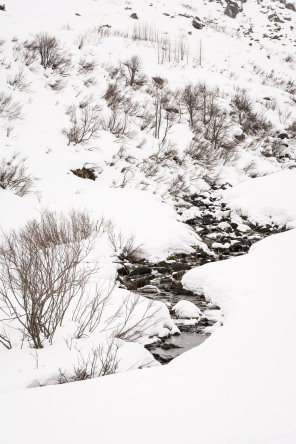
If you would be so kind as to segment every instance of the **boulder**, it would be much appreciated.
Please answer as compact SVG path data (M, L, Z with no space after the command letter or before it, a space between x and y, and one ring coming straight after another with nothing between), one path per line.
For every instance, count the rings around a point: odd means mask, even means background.
M195 18L194 18L192 22L192 26L196 29L200 30L205 26L203 22L197 17Z
M296 7L294 3L288 2L286 4L285 2L285 7L288 9L293 11L296 12Z
M242 11L242 7L239 7L238 3L232 0L229 0L226 8L224 12L224 14L230 17L231 18L236 18L237 14Z

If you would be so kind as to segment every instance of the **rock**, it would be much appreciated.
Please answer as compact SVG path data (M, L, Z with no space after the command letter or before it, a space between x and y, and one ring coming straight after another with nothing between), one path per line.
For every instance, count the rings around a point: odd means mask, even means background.
M145 286L140 289L142 291L140 292L146 293L150 293L148 294L154 293L158 293L161 291L155 286L151 285L147 285Z
M290 2L286 3L285 2L285 7L288 9L293 11L296 12L296 8L295 4L294 4Z
M180 300L172 309L175 313L178 318L189 319L195 318L198 319L202 316L202 313L200 309L195 305L191 302L186 300Z
M165 350L176 349L183 348L175 344L171 343L163 343L161 346L162 349Z
M240 11L241 12L242 10L236 2L232 0L228 0L228 3L226 8L224 12L224 14L230 17L231 18L236 18L236 17Z
M159 77L152 77L153 80L158 86L162 87L163 86L165 82L164 79L163 79Z
M142 275L146 274L150 274L152 271L152 269L148 267L140 267L138 268L137 268L132 271L131 270L130 276Z
M205 25L204 24L204 23L197 18L195 18L194 20L193 18L192 25L195 29L201 30Z
M90 168L86 168L84 167L81 169L71 170L72 173L77 176L84 179L96 180L96 176L94 172L94 169Z
M288 138L288 134L284 133L281 133L277 136L279 139L283 139L281 140Z
M137 19L138 21L138 17L136 13L133 13L129 16L133 19Z
M170 266L173 271L182 271L187 270L191 267L187 264L182 263L178 262L174 262L176 263L171 263Z
M1 5L0 6L0 10L5 11L6 9L5 8L5 4Z
M239 141L244 141L246 137L245 134L241 133L243 134L238 135L234 135L235 138Z
M274 12L274 13L268 16L269 21L277 23L284 23L284 21L280 19L278 15Z

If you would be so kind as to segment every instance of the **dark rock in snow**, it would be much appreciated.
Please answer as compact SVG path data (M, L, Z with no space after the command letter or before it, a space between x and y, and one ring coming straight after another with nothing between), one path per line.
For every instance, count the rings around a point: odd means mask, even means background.
M152 269L148 267L141 267L134 269L130 274L130 276L140 275L149 274L152 272Z
M284 133L282 133L278 135L278 138L283 140L284 139L288 138L288 134Z
M136 13L133 13L129 16L133 19L138 19L138 17Z
M94 169L90 168L86 168L84 167L81 169L71 170L72 173L77 176L84 179L96 180L96 176L94 172Z
M234 2L236 1L229 0L226 8L224 12L224 14L230 17L231 18L236 18L237 14L242 11L242 8L239 7L238 3Z
M192 25L195 29L201 30L204 26L205 26L203 22L197 18L195 18L194 20L193 18Z
M294 4L290 2L286 3L285 2L285 7L288 9L293 11L296 12L296 8L295 4Z

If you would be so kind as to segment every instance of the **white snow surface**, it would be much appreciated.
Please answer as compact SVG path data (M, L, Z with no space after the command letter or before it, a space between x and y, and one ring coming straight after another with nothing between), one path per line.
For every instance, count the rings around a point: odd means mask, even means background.
M290 228L296 227L296 200L293 192L296 188L296 170L293 169L244 182L238 185L228 189L223 192L223 197L230 207L241 215L245 216L253 222L262 225L274 223L280 226L286 226Z
M173 309L177 317L180 318L188 319L195 318L200 318L202 314L201 310L194 304L192 302L185 300L181 300L175 305L174 305L172 309Z

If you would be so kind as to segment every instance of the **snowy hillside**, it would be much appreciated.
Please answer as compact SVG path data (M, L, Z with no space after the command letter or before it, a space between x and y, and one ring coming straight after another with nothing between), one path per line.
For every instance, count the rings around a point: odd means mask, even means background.
M293 407L296 384L293 350L295 331L293 319L296 289L293 277L296 219L296 55L296 2L281 0L128 0L65 0L46 2L35 0L8 0L0 9L0 389L1 427L4 444L63 443L146 443L295 444L296 438ZM34 407L34 434L30 415Z

